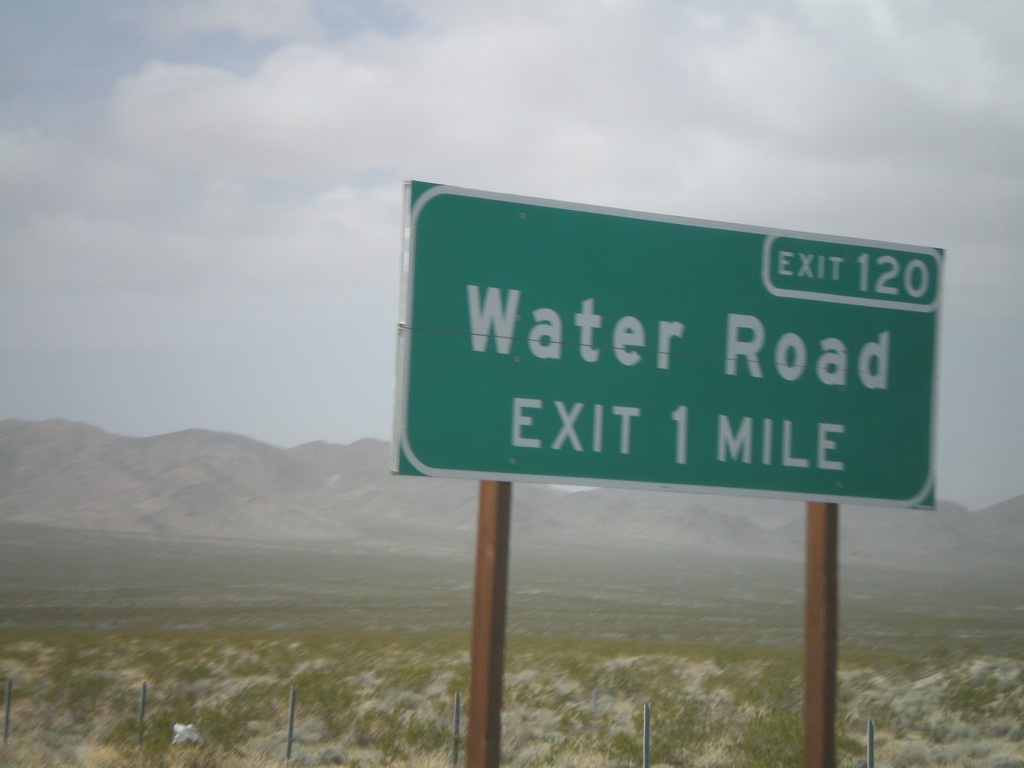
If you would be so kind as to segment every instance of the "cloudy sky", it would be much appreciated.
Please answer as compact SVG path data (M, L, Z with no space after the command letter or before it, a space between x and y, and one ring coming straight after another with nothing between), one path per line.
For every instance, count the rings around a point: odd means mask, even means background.
M1024 492L1024 51L1024 5L1016 0L531 0L15 0L0 4L0 418L83 420L121 434L148 435L195 427L236 432L285 447L317 439L344 444L365 436L389 438L400 269L402 181L414 179L659 213L939 247L947 251L942 317L938 467L938 496L979 508Z

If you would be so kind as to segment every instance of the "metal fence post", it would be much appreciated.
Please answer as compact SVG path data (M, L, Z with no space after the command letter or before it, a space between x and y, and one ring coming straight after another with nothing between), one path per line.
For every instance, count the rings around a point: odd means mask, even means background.
M650 720L651 706L649 702L644 704L643 713L643 745L642 762L643 768L650 768Z
M3 743L6 747L8 741L10 728L10 716L13 687L13 680L9 678L6 682L5 695L5 709L4 728Z
M141 689L139 707L139 743L141 747L144 743L145 733L145 723L147 700L147 693L148 687L147 682L143 681Z
M873 720L869 719L867 722L867 757L866 768L874 768L874 725Z
M290 692L289 714L287 740L286 761L290 761L292 754L292 745L293 741L297 686L292 685Z
M459 758L461 726L460 722L461 718L461 693L456 691L454 699L453 745L452 765L458 765Z

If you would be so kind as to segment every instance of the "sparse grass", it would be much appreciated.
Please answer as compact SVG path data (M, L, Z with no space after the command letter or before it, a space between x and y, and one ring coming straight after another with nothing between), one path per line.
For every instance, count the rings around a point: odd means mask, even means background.
M308 633L291 636L253 632L90 632L7 630L0 633L0 672L15 679L10 744L0 752L0 767L74 766L82 768L230 768L284 764L289 688L297 685L297 717L292 766L448 766L452 750L452 689L466 690L468 660L465 635L402 633ZM723 648L660 642L514 637L507 648L503 725L503 763L512 766L639 766L642 706L652 704L652 753L654 765L700 768L760 768L799 765L802 722L799 651L749 646ZM1024 739L1020 717L1024 703L1024 658L1008 656L890 655L876 668L860 653L841 664L837 751L841 767L862 765L865 719L874 718L878 735L876 751L880 766L984 766L1002 768L1024 765ZM193 722L205 737L202 747L170 745L172 723ZM142 680L149 690L144 739L137 714Z
M97 538L84 547L78 535L54 533L65 555L42 558L0 536L0 680L15 680L10 743L0 751L0 768L259 768L284 765L289 689L297 685L297 721L291 766L431 768L450 764L453 696L468 696L471 562L269 550L254 554L207 542L166 545ZM802 699L800 569L785 563L746 564L740 581L733 562L681 561L675 555L653 556L638 567L562 555L550 561L512 557L502 738L504 765L603 768L639 766L642 704L652 704L654 765L693 768L766 768L799 764ZM941 579L869 571L844 572L840 612L840 671L837 751L843 768L863 766L865 723L875 720L878 766L1024 768L1024 662L1019 591L980 582L949 591ZM193 721L206 738L202 747L170 746L173 723ZM143 680L149 687L145 734L139 729L139 696Z

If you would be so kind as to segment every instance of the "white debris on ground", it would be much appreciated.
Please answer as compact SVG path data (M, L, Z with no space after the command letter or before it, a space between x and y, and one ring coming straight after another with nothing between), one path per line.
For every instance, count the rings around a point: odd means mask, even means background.
M182 725L177 723L173 725L174 736L171 744L176 744L189 742L196 744L202 744L201 736L193 724Z

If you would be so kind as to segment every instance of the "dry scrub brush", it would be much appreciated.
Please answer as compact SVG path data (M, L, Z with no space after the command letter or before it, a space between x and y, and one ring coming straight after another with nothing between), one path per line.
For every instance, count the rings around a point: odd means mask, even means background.
M291 765L393 766L427 768L451 764L453 694L468 690L468 657L463 636L360 633L287 637L264 633L26 633L2 635L0 673L15 680L10 744L0 754L0 766L110 768L145 765L160 768L257 768L285 763L289 687L297 686L297 713ZM513 638L509 642L504 693L503 756L509 766L599 767L639 765L642 704L652 704L652 758L656 765L701 768L762 768L800 764L802 718L800 651L759 647L705 648L603 641ZM841 664L837 747L841 766L863 765L865 720L876 721L878 765L1024 767L1024 659L977 655L895 655L846 659ZM173 723L195 723L205 739L202 747L170 744ZM149 684L145 730L138 714L141 682Z

